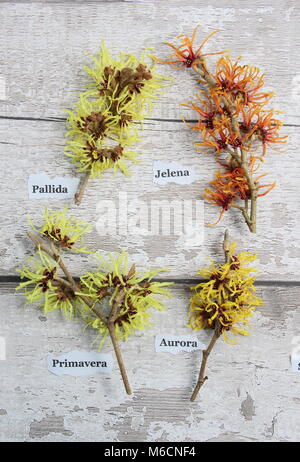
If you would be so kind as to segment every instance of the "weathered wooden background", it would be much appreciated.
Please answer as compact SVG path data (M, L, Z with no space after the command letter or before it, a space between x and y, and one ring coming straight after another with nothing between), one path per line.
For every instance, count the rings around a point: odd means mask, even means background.
M0 336L6 340L7 359L0 362L0 441L300 441L300 376L290 370L290 354L300 332L299 299L299 149L300 105L299 30L300 10L297 0L232 1L218 0L161 1L157 1L27 2L0 2L0 143L2 163L0 217L1 222L0 273L1 291ZM177 281L166 312L155 314L153 330L136 336L124 345L124 356L135 394L131 397L125 396L117 366L110 377L55 377L45 369L45 358L48 352L58 353L90 348L92 333L82 331L80 323L69 324L56 313L46 317L34 307L24 307L24 298L15 295L16 269L33 250L25 236L27 216L38 217L45 206L62 208L64 201L28 200L27 181L30 174L44 171L50 175L74 176L75 172L64 154L65 108L71 107L86 79L81 68L98 49L102 38L114 53L120 50L136 53L151 46L159 56L168 56L163 41L172 39L180 33L190 33L197 23L201 24L199 39L216 28L222 31L206 44L209 51L230 49L235 57L242 55L245 63L260 66L266 73L266 86L277 93L273 106L283 111L284 133L290 135L286 153L271 152L264 168L277 183L277 188L259 203L258 235L250 235L238 215L229 213L217 228L205 228L204 242L198 245L178 236L118 236L113 232L100 236L95 227L88 235L89 246L105 251L126 249L142 268L164 266L171 270L165 276ZM221 258L222 233L227 226L243 248L258 252L260 275L256 286L266 302L252 321L252 336L240 339L237 346L218 344L209 366L209 378L198 401L191 405L189 397L198 372L199 353L171 355L154 352L154 334L159 333L188 334L186 324L189 295L187 280L192 278L208 257ZM137 198L144 201L200 198L200 194L213 175L214 165L212 160L195 152L192 142L197 138L181 123L182 104L193 95L195 85L191 76L184 72L180 74L162 65L159 72L175 78L174 85L168 88L145 125L140 151L140 163L131 167L132 177L126 180L121 174L106 173L102 181L92 181L80 208L67 201L73 213L93 224L101 218L97 205L100 200L117 198L120 191L127 193L129 201ZM198 181L186 186L173 184L159 186L152 182L152 163L159 159L195 166ZM77 274L92 264L85 258L71 258ZM212 222L216 216L216 208L205 204L205 222ZM207 338L204 332L198 335L204 342ZM111 345L106 345L104 352L111 352Z

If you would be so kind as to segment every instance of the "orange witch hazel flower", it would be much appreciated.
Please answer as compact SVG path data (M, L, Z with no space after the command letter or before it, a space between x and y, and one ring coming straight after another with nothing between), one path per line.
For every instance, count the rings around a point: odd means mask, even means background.
M216 30L210 33L196 50L193 48L195 39L199 25L194 29L194 30L190 39L188 36L182 34L176 37L181 40L181 44L177 48L174 44L167 42L163 42L174 50L172 54L170 60L162 60L155 57L153 59L159 63L170 64L177 68L189 68L194 67L203 60L204 57L211 55L215 55L220 54L226 52L224 51L212 53L207 53L203 54L202 49L211 36L220 31Z
M191 68L198 76L199 91L194 101L183 105L195 111L197 118L195 125L187 124L202 137L194 143L200 150L213 152L217 163L225 169L216 173L215 178L204 192L204 196L210 203L221 207L220 217L215 224L219 222L224 212L232 208L239 209L250 231L256 233L257 215L257 200L271 191L276 183L262 184L261 181L267 174L255 175L264 161L268 148L276 150L276 144L285 143L287 137L279 135L282 124L275 116L275 111L266 107L275 93L264 90L264 76L258 67L254 66L241 64L240 57L233 62L229 56L223 56L217 60L214 70L208 70L205 57L209 55L225 53L221 52L202 54L202 48L207 41L215 32L206 37L198 49L194 50L194 44L197 27L190 38L184 35L178 36L183 40L177 48L174 44L165 43L174 50L170 60L165 61L156 58L157 62L170 64L175 67L182 68Z
M207 199L211 203L217 205L221 207L221 211L218 220L212 225L216 225L220 221L222 216L229 208L233 206L233 202L236 197L236 193L231 185L221 179L221 177L216 174L216 179L210 183L213 189L206 188L204 192L203 197Z
M274 149L273 144L281 143L285 143L287 136L279 136L279 130L283 123L279 120L274 118L274 111L269 111L265 113L259 114L256 122L255 123L255 132L259 140L261 140L263 147L263 155L266 155L266 150L268 146L272 146L272 149Z
M268 146L274 150L277 150L271 145L279 143L285 143L287 136L280 136L279 131L282 126L282 122L274 117L275 112L274 110L264 111L259 107L255 107L247 111L242 108L242 120L240 123L240 130L245 133L251 132L256 138L262 142L263 150L262 156L266 154L266 150Z
M275 93L260 91L264 85L263 75L260 75L260 69L257 67L245 65L241 65L237 59L233 64L229 56L225 56L220 58L216 65L215 79L217 84L214 90L217 94L223 95L231 101L235 101L242 106L246 105L247 106L261 104L266 104Z
M216 127L221 125L225 123L228 119L228 115L219 104L217 96L213 95L208 96L201 91L196 95L197 101L195 102L191 102L188 104L183 104L183 106L190 108L197 112L200 118L199 119L197 125L190 127L194 130L198 130L202 131L206 130L213 131Z
M195 145L198 146L202 146L214 149L216 153L219 153L227 150L231 148L236 149L241 147L245 150L249 150L248 140L255 130L255 127L253 127L245 133L238 132L232 125L229 119L224 118L218 121L214 121L215 125L215 129L211 131L205 127L202 131L203 142L201 143L196 142ZM199 125L197 125L193 128L197 130Z
M246 177L245 177L243 169L239 167L235 167L231 168L225 165L227 172L223 173L224 174L218 173L219 177L224 179L234 190L238 198L246 200L247 199L251 199L251 191ZM269 192L275 187L275 182L270 184L266 184L262 185L262 184L257 187L258 191L262 189L262 192L258 192L258 197L261 197L265 195ZM257 182L268 174L263 174L255 178L255 183L259 183ZM253 160L252 164L255 165Z
M230 169L230 167L226 166L227 171L223 174L219 169L215 174L215 179L210 184L210 188L205 189L203 196L209 202L222 208L221 209L219 216L216 222L212 224L208 226L213 226L219 223L225 211L232 207L239 209L243 208L239 204L239 199L247 201L251 200L251 191L246 177L242 168L238 167L234 167ZM261 197L266 195L275 187L275 183L269 184L261 184L257 186L257 197ZM258 181L267 174L263 174L255 178L254 182L258 185Z

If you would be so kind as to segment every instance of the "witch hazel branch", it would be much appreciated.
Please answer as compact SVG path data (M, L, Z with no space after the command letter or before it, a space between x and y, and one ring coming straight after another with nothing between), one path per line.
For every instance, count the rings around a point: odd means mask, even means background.
M254 267L249 267L248 264L256 260L257 256L248 252L242 252L237 255L236 248L237 244L230 241L227 229L224 234L223 246L225 261L221 263L212 262L210 266L202 269L197 274L203 277L205 281L198 284L192 288L193 294L190 300L190 317L188 326L196 331L204 329L213 333L206 349L202 351L202 355L198 378L190 400L195 401L200 390L208 378L206 374L207 361L213 349L222 335L226 343L236 344L238 335L249 336L249 319L253 316L255 309L263 304L263 300L256 295L256 289L254 285L256 278L251 274L257 271Z
M34 255L18 271L23 280L16 289L22 291L26 298L28 304L38 303L43 310L45 314L58 310L69 320L81 318L85 326L94 330L97 334L96 339L100 341L99 349L101 349L106 339L110 338L116 357L127 395L132 393L122 354L120 340L125 340L137 331L147 329L152 326L150 321L151 315L150 308L163 311L164 307L160 296L171 296L164 286L169 286L170 282L157 282L152 279L163 270L151 270L142 274L137 272L135 264L129 265L128 256L124 251L119 254L110 255L107 259L98 253L94 254L97 264L96 270L86 272L78 278L75 277L63 254L70 252L92 254L81 242L84 235L90 227L83 222L67 215L67 210L49 212L46 208L41 225L37 226L31 222L33 231L27 232L27 237L31 240L35 247Z
M191 38L180 34L181 43L177 46L171 43L165 42L173 51L169 60L164 60L154 57L155 62L166 63L177 69L192 69L197 75L200 88L194 102L183 105L196 111L198 119L197 124L191 127L193 131L198 132L201 136L201 140L195 143L198 150L213 153L220 168L216 171L214 180L210 182L210 187L205 189L204 198L221 209L218 219L214 225L218 223L225 211L236 207L241 213L250 231L255 234L257 227L257 203L259 198L269 193L275 186L275 182L263 182L266 174L259 172L269 148L275 149L274 145L286 142L286 137L279 134L282 122L276 118L276 111L266 108L274 93L264 91L264 76L257 67L240 64L240 58L233 62L229 56L222 56L217 62L213 73L207 68L206 57L210 55L224 54L227 50L213 53L203 53L203 47L209 38L218 31L214 31L206 37L201 45L195 49L194 44L197 30L196 26Z
M107 47L102 43L100 52L94 57L92 66L85 66L84 70L88 76L89 80L86 86L73 110L68 111L67 124L68 128L65 154L70 157L78 172L83 172L82 180L75 197L75 203L79 205L82 199L90 178L101 178L104 172L111 169L116 173L119 170L128 177L128 161L136 162L138 153L132 147L140 140L138 130L146 116L151 112L153 103L161 92L161 88L166 85L169 79L156 73L154 65L148 66L143 53L139 58L131 54L120 53L118 60L112 57Z

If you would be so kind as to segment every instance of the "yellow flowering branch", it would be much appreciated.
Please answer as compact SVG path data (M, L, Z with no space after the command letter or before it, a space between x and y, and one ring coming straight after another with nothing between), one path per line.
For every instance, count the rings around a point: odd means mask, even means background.
M45 245L42 238L38 236L31 232L28 232L27 235L32 241L35 245L37 249L41 250L44 252L56 261L62 270L68 280L63 279L56 275L55 274L54 279L71 289L72 289L73 293L75 294L80 291L80 287L78 285L70 272L64 263L61 256L59 252L52 250ZM104 314L93 305L88 298L83 295L79 295L81 299L102 321L106 323L106 318Z
M103 42L100 51L93 59L93 63L91 67L85 65L84 70L89 78L85 90L80 93L78 101L73 110L68 112L67 124L68 128L65 152L80 173L81 171L84 175L75 196L75 203L79 206L90 178L100 178L105 170L112 169L115 173L119 170L128 176L127 160L136 162L137 153L130 148L139 141L138 130L139 125L152 109L152 104L159 94L167 79L155 72L155 66L147 64L143 55L138 58L131 54L120 53L118 60L113 58Z
M80 205L81 202L85 191L87 187L91 174L89 170L88 172L86 172L83 178L80 183L79 188L75 195L75 203L76 205Z
M195 401L198 394L202 386L208 378L205 374L205 370L207 361L210 354L213 348L221 334L220 324L216 323L216 327L212 338L207 348L207 349L202 351L202 358L200 370L198 380L191 397L190 399L192 402Z
M82 300L108 328L112 343L116 356L122 378L126 392L129 396L132 392L129 382L124 362L122 357L121 350L115 335L114 324L111 314L108 320L106 318L99 308L95 307L93 303L84 295L80 294L79 296ZM54 279L73 290L74 294L80 292L80 288L64 263L59 253L53 251L44 244L42 239L29 231L26 235L33 241L37 247L46 253L58 263L68 280L68 281L55 275ZM115 312L119 304L116 300L111 311L111 313Z
M16 290L23 289L28 303L41 302L45 313L60 309L68 319L72 319L76 316L83 318L87 326L96 330L101 338L100 349L108 335L111 340L127 395L132 393L119 344L119 339L125 340L137 330L143 330L150 326L149 320L150 316L149 309L152 307L158 310L163 310L165 305L155 296L160 295L170 296L168 292L163 287L171 284L153 281L154 277L162 270L149 271L142 275L138 275L134 263L128 270L128 260L127 253L123 252L117 256L110 256L109 262L100 255L96 254L99 264L98 270L94 272L89 272L81 276L78 283L63 260L62 255L63 250L76 252L80 251L91 253L82 247L77 248L77 242L88 228L82 221L77 221L66 216L66 210L59 212L50 212L46 210L44 214L44 222L40 228L30 224L36 233L28 232L27 235L36 246L36 256L30 259L28 265L24 265L18 271L25 282L20 283ZM64 275L58 274L60 269Z
M121 351L118 341L115 334L114 322L119 318L115 315L123 300L125 295L123 291L120 291L114 302L110 315L108 320L98 307L97 309L92 302L88 298L81 294L79 296L88 306L103 323L107 326L112 343L116 356L118 364L124 385L126 392L129 396L132 392L129 382L126 370ZM63 284L71 288L76 293L80 292L80 288L76 283L74 279L63 263L61 258L59 258L58 262L68 279L74 281L71 283L63 279L56 276L55 279L59 281ZM50 251L44 245L44 251ZM55 255L52 257L56 259ZM29 235L30 238L34 237ZM42 244L38 244L39 246Z
M202 351L202 359L198 379L192 395L190 399L192 402L196 400L198 394L201 388L204 383L208 378L205 374L206 364L209 356L217 341L221 335L222 331L220 323L216 320L215 330L214 328L214 333L208 346L207 349ZM225 261L227 264L230 260L230 248L228 236L228 231L226 230L224 234L223 248L225 256Z
M213 335L207 349L203 350L201 364L198 379L194 390L191 397L191 402L195 400L201 388L207 379L205 372L208 358L216 343L222 334L226 342L230 342L227 333L231 332L234 334L248 335L248 333L242 326L248 326L248 317L252 317L255 307L262 304L262 300L258 297L254 295L255 289L254 284L255 278L248 275L256 269L246 267L247 263L255 259L257 256L244 252L235 256L235 243L230 244L227 230L224 235L223 247L225 258L225 263L221 265L212 264L210 267L198 272L208 280L194 287L195 293L191 298L190 315L190 321L188 326L196 330L205 329L210 329L214 331Z

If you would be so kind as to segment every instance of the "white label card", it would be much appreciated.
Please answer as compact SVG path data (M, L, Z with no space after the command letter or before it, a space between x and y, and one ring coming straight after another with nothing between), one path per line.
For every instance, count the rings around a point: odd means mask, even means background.
M0 336L0 361L3 360L3 361L6 360L6 339L4 337Z
M53 198L60 199L73 198L77 190L79 184L80 178L75 178L61 177L49 178L46 173L43 172L39 173L30 175L28 181L28 189L29 199L36 199Z
M106 374L110 374L112 370L112 357L110 354L106 354L90 351L71 351L73 352L64 353L60 355L55 355L49 354L47 357L47 365L49 372L50 372L56 375L61 375L82 376L106 373Z
M168 183L173 182L180 184L189 184L195 181L195 171L193 167L189 166L184 166L176 162L154 161L153 166L153 182L159 184L164 184Z
M292 355L291 357L291 361L292 371L296 372L300 372L300 356L298 355Z
M7 99L6 94L6 80L4 76L0 74L0 100L2 100L3 101Z
M176 354L180 351L190 352L196 350L202 350L207 347L195 337L185 336L171 335L167 335L156 335L155 340L155 348L156 352L165 352L169 353Z

